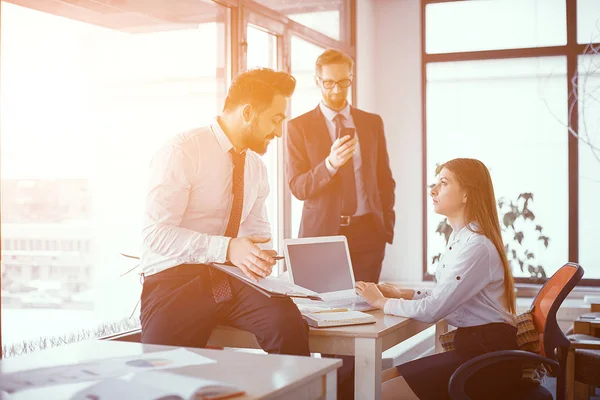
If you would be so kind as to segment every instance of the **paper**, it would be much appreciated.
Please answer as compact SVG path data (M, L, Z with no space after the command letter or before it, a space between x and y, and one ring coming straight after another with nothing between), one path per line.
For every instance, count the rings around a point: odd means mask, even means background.
M154 400L219 399L245 393L244 391L232 385L216 381L175 374L164 371L158 372L145 372L139 373L125 379L112 378L104 380L76 393L70 400L90 400L121 399Z
M250 284L258 287L270 292L291 296L312 297L310 298L320 299L319 294L303 287L294 284L288 281L268 276L269 277L262 278L256 283L249 278L237 267L219 263L213 263L212 265L229 274Z
M133 373L145 372L151 370L159 370L212 363L217 362L183 348L174 350L149 353L133 356L98 360L77 364L26 370L5 374L0 374L0 389L8 393L12 393L27 389L31 389L54 385L77 383L127 375Z

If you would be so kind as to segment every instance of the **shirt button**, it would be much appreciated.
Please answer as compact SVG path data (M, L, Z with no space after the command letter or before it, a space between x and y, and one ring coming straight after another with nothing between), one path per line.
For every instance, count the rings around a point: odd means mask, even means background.
M452 250L452 246L451 247L450 245L449 250Z

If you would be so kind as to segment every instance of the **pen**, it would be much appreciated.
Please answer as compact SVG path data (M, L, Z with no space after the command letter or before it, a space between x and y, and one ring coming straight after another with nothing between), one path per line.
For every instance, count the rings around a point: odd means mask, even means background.
M326 309L312 312L315 313L325 313L342 312L346 312L349 310L346 308L336 308L332 309Z
M285 258L284 256L274 256L273 258L276 260L281 260Z

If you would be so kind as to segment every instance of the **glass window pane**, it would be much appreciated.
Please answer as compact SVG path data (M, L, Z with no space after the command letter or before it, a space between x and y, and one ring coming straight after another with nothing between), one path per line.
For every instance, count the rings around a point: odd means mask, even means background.
M288 14L287 16L291 19L328 36L336 40L340 40L340 14L339 10L332 10L330 11L317 11L294 14Z
M253 25L247 25L247 40L248 44L247 53L247 64L248 68L259 67L265 67L277 69L277 37ZM266 202L269 220L271 224L272 237L273 241L273 248L282 254L279 248L278 211L278 175L278 147L282 146L281 140L274 140L269 146L266 153L263 158L267 168L270 192ZM277 274L276 267L272 273Z
M316 84L314 79L315 73L315 63L318 57L325 49L292 35L291 42L291 72L297 81L296 89L293 97L291 106L292 112L292 118L299 116L315 108L318 104L321 98L320 91ZM302 213L303 201L298 200L292 194L292 228L291 237L296 238L298 235Z
M340 40L340 11L342 7L342 0L324 0L316 3L307 2L300 0L258 0L256 1L284 15L297 22L337 40Z
M140 296L141 286L136 271L120 277L122 273L134 267L136 262L120 256L120 252L139 254L149 160L159 146L177 133L206 124L219 112L226 92L226 9L213 3L203 5L213 11L202 23L175 27L182 29L130 33L106 28L2 2L1 114L2 144L2 237L17 244L12 250L3 249L2 310L3 345L18 341L65 334L87 329L102 335L137 324L137 316L128 320ZM32 240L44 240L43 250L24 245ZM105 330L94 331L101 324Z
M565 0L475 0L430 4L426 6L426 53L439 53L551 46L566 44L566 15Z
M578 43L585 44L600 42L600 1L596 0L578 0L577 5L577 37Z
M476 158L485 163L490 170L494 185L496 198L505 200L498 216L502 222L511 202L523 213L524 200L531 194L527 207L535 216L535 220L525 220L521 215L514 223L515 230L504 226L503 238L506 245L515 250L518 258L511 262L515 277L529 277L528 266L542 266L548 277L568 259L568 169L567 134L565 126L567 106L566 57L511 59L428 64L427 69L427 173L429 183L433 183L436 164L458 157ZM435 230L444 217L434 213L429 200L427 204L428 272L434 272L437 265L431 262L444 249L444 238ZM518 232L522 232L523 240L520 245L516 239ZM547 249L541 236L550 238ZM522 272L518 260L525 261ZM534 254L529 259L526 252Z
M579 90L578 94L579 124L580 139L579 144L579 262L585 270L585 278L592 279L600 279L600 257L598 253L598 221L600 221L600 210L598 206L600 195L600 99L597 94L600 87L600 55L590 56L579 56Z

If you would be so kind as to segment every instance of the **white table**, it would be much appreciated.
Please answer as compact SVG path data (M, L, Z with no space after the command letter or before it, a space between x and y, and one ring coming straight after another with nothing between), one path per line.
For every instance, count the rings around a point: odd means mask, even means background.
M311 328L309 335L309 345L311 353L318 353L355 356L355 400L361 400L381 399L381 384L382 352L396 345L433 325L406 318L386 315L380 310L369 312L377 318L375 324L328 328ZM251 333L228 327L220 326L212 332L208 345L222 347L233 347L260 348L255 338ZM445 322L436 324L436 337L448 330ZM435 350L439 349L437 339Z
M241 352L189 348L194 352L217 361L217 363L193 366L176 369L176 373L231 383L246 391L246 395L235 397L235 400L259 399L321 399L334 400L336 396L337 369L342 365L341 360L279 355L252 354ZM88 361L103 358L139 355L143 353L176 349L168 346L145 345L138 343L111 341L86 341L0 361L0 373L10 373L18 370L61 365ZM43 390L49 394L43 398L69 399L74 393L57 386ZM17 398L15 395L9 396L0 392L0 399L5 400ZM27 390L16 394L21 398L27 397Z

